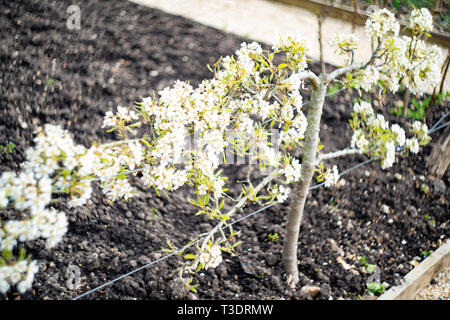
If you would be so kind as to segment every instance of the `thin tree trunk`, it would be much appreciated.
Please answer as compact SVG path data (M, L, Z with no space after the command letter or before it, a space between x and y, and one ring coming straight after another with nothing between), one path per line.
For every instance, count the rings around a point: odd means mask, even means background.
M322 25L324 18L323 12L317 16L318 18L318 30L319 28L318 35L319 47L320 61L321 71L322 73L326 73L326 67L323 56L322 29Z
M307 124L302 162L302 179L297 183L293 200L289 210L287 221L285 240L283 246L283 255L282 259L287 275L287 281L289 285L294 286L299 281L297 257L298 245L298 240L300 228L304 211L304 207L313 175L316 162L316 156L319 138L320 124L323 106L327 87L326 76L320 75L318 85L313 88L311 99L311 103L308 109Z
M434 175L439 178L442 178L450 164L450 125L444 131L444 132L433 147L433 148L429 156L427 157L426 162L427 167L432 175Z
M405 88L405 92L403 104L402 117L405 118L406 118L408 110L409 103L410 97L410 93L409 89Z

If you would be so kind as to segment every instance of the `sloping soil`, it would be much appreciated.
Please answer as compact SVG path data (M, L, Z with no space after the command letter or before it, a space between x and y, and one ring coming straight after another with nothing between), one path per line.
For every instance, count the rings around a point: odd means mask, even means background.
M59 124L72 132L76 142L88 146L95 141L107 142L116 138L100 128L104 113L120 105L131 105L139 99L172 83L175 79L190 80L194 85L211 76L205 65L215 63L220 56L232 54L245 39L210 28L185 19L124 1L105 2L93 0L80 2L81 14L81 30L69 30L66 26L66 9L73 1L1 1L0 10L0 146L12 142L17 146L12 154L0 154L0 171L18 169L24 158L24 150L31 144L35 128L46 123ZM321 287L315 299L353 298L365 294L365 282L369 276L357 259L364 255L368 262L380 266L382 280L393 286L413 267L410 262L424 250L434 250L449 236L449 208L448 175L442 181L428 175L423 159L431 151L432 143L421 154L402 159L391 169L383 171L378 163L371 163L344 176L337 187L330 189L319 188L311 192L308 198L305 219L301 229L299 264L301 276L299 287L309 284ZM209 230L214 224L206 217L194 216L195 208L185 202L190 190L185 188L170 194L170 198L159 197L136 181L137 196L128 201L109 202L97 188L90 204L70 211L63 201L55 206L69 216L69 230L62 243L52 250L44 250L44 241L27 242L28 252L39 261L40 267L31 291L21 296L12 291L0 299L70 299L164 255L160 250L168 247L167 240L177 247L182 247L195 235ZM244 244L237 248L240 258L224 255L224 263L195 277L194 282L201 284L196 295L182 290L171 275L178 265L177 257L169 258L89 295L85 299L312 299L305 292L286 288L280 256L289 201L275 206L235 225ZM328 152L347 146L352 133L348 123L352 102L351 93L341 93L326 102L321 139ZM245 175L245 169L235 166L225 168L230 177L229 184L232 191L238 193L240 186L237 181ZM335 162L342 171L364 160L363 156L352 156ZM74 266L79 268L81 279L78 289L71 289ZM428 123L433 123L449 109L441 108L432 114ZM269 233L281 235L280 241L266 241ZM260 207L248 206L238 217L251 212ZM318 71L318 65L312 64L313 70ZM436 140L442 130L433 136Z

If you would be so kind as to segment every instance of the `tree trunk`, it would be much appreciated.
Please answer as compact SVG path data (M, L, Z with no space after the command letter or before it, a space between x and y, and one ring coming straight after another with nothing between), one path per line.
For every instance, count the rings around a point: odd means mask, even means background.
M326 73L326 67L323 56L323 52L322 33L322 25L324 18L323 12L317 16L318 18L318 30L319 28L318 35L319 46L320 60L321 72L324 73Z
M408 111L409 102L410 98L410 93L409 89L405 88L405 91L403 103L402 117L405 118L406 118Z
M302 162L302 177L296 186L294 196L288 214L285 239L283 246L283 254L282 259L287 275L287 281L289 285L294 286L299 281L297 257L298 247L298 238L306 200L313 175L316 161L316 157L319 138L320 124L323 106L327 88L326 75L320 75L318 85L313 88L311 99L311 103L308 109L307 122L307 127L305 135L305 139Z
M439 178L442 178L446 171L450 163L450 126L447 126L442 135L438 140L434 146L430 154L426 160L427 167L432 175L434 175Z

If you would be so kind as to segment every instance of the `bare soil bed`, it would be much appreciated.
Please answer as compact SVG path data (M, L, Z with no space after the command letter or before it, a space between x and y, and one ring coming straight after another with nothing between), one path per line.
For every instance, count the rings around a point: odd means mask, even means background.
M107 142L116 138L100 127L104 113L118 105L127 106L178 79L191 81L194 85L211 76L205 65L214 63L220 56L232 54L245 39L210 28L185 19L124 1L109 1L87 0L79 3L81 10L81 30L69 30L66 26L66 8L75 2L66 0L12 1L1 0L0 8L0 146L12 142L17 146L12 154L0 155L0 173L6 170L17 170L24 159L24 150L32 144L33 130L46 123L59 124L72 132L76 142L89 146L93 141ZM331 189L317 188L308 197L305 219L301 229L299 256L300 285L316 285L321 289L314 299L351 299L364 294L368 275L357 258L364 255L368 262L380 266L382 280L393 286L413 267L411 261L423 251L436 249L449 235L449 174L442 181L429 175L424 165L424 158L431 150L433 142L420 153L402 160L385 172L375 162L355 170L343 177L337 187ZM69 299L162 256L169 239L177 248L185 245L192 236L209 230L214 223L206 217L194 216L196 209L185 201L190 192L185 188L170 194L170 198L160 197L140 184L136 178L137 197L112 203L97 189L90 204L70 211L64 201L54 205L69 216L69 230L64 239L55 249L45 251L43 240L27 244L28 252L39 261L40 267L31 291L21 296L12 292L0 299ZM288 202L273 207L235 225L244 244L237 248L240 258L224 255L224 263L195 277L200 286L196 294L181 290L171 275L178 265L177 257L169 258L89 295L85 299L313 299L301 290L290 290L284 284L284 275L280 257ZM352 105L352 95L342 92L326 102L321 141L329 152L348 146L352 132L348 122ZM241 186L237 182L245 173L241 167L225 167L230 177L228 184L236 194ZM81 286L71 291L65 283L73 276L68 270L70 265L79 266L81 273ZM364 160L364 156L352 156L335 162L342 171ZM447 111L448 107L434 111L427 121L431 125ZM269 233L279 233L280 241L265 241ZM248 206L239 216L255 211L258 206ZM386 99L386 106L398 98ZM436 141L442 131L432 134ZM312 69L318 71L319 65L312 63ZM385 107L385 113L389 120L393 120ZM245 263L248 269L244 270L240 261Z

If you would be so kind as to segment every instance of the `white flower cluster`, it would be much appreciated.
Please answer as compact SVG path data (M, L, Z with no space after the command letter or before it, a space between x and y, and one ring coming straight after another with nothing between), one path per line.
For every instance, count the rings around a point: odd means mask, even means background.
M279 140L280 144L293 145L303 139L304 139L307 126L307 119L303 112L299 111L295 118L292 121L291 125L287 131L281 131L279 136Z
M359 103L355 103L353 109L354 112L360 115L364 118L368 118L373 116L374 114L373 108L372 108L371 104L365 101L363 101Z
M425 41L404 36L402 38L405 43L401 48L406 48L404 52L397 51L396 54L403 54L407 57L403 59L399 58L398 60L403 62L403 64L399 63L400 74L404 76L404 83L411 92L415 94L421 95L431 88L433 88L439 84L441 77L441 66L444 59L443 51L436 45L428 46ZM411 54L407 48L411 47L415 48ZM395 68L387 73L391 75Z
M351 139L351 147L354 148L359 149L359 152L362 153L364 152L367 145L368 147L369 142L366 138L363 131L364 130L358 129L354 131L354 132Z
M406 148L411 152L415 154L417 154L419 151L419 143L417 139L415 138L409 138L405 140L406 146Z
M26 154L27 160L23 165L23 171L18 174L11 172L4 172L0 179L0 209L13 205L14 209L21 212L28 212L29 216L21 221L12 220L2 223L1 226L5 232L0 247L12 250L16 243L16 239L20 241L29 241L42 237L47 239L47 247L51 248L59 242L67 229L67 220L65 214L57 212L53 209L45 209L50 202L52 193L52 181L50 176L60 168L73 169L76 165L76 158L85 149L81 146L75 146L67 132L56 126L47 125L42 129L37 130L38 136L34 139L35 147L27 149Z
M289 196L291 190L288 188L282 185L278 186L276 186L276 187L272 189L272 193L276 195L276 201L280 203L283 203Z
M414 122L411 127L410 132L413 136L413 137L406 139L405 143L406 145L406 149L415 154L419 152L420 145L424 145L428 143L431 139L431 138L428 134L428 128L426 124L419 121L414 121Z
M410 18L409 27L414 30L418 33L420 34L424 32L432 31L433 29L433 17L429 11L428 9L424 8L420 9L413 9L412 13Z
M336 47L336 52L339 52L339 54L345 54L352 51L356 50L358 48L359 42L357 38L354 34L349 34L346 33L342 34L334 34L329 43L330 47Z
M363 73L359 73L362 77L360 87L367 90L379 80L383 81L392 92L397 92L401 81L412 93L420 95L438 85L441 75L441 66L445 57L442 49L435 45L429 46L420 37L423 33L432 29L432 17L430 12L425 8L413 10L410 21L410 27L413 31L413 37L403 36L398 36L398 22L395 21L394 15L385 9L376 11L366 22L366 32L370 35L376 37L379 47L375 55L381 63L371 69L366 68Z
M225 184L224 180L219 177L214 177L213 179L208 181L204 184L199 185L198 190L199 195L206 195L210 190L213 194L215 199L219 199L222 195L223 191L223 187Z
M53 208L31 211L29 219L20 220L10 220L5 222L2 227L5 234L4 240L1 236L0 238L2 241L0 245L0 249L2 250L6 249L10 251L17 245L17 240L22 242L34 240L40 237L48 239L46 241L47 248L51 248L61 241L62 237L67 231L67 219L64 213L58 212Z
M396 19L393 13L386 9L377 9L370 15L365 24L365 31L369 36L377 38L382 39L388 36L398 36L400 25Z
M136 141L115 145L107 147L93 146L79 158L79 166L78 173L81 177L93 175L101 178L103 192L113 201L122 197L125 199L132 197L132 189L126 177L121 176L117 176L120 172L134 169L141 164L143 153L143 149L140 143ZM72 200L68 203L70 207L84 205L90 197L92 192L92 188L89 182L80 181L75 187Z
M382 114L376 114L376 116L369 117L367 120L367 122L368 126L369 126L376 129L387 130L389 127L389 123L384 117Z
M241 75L245 83L252 76L259 78L259 74L255 67L256 65L253 59L255 55L258 55L262 53L262 48L258 43L254 42L248 44L244 42L241 44L241 48L235 52L237 59L236 61L233 57L228 56L222 59L222 63L223 69L218 73L217 78L220 80L225 80L230 78L237 74Z
M231 103L228 105L229 109L214 107L222 104L221 100L226 93L221 82L214 79L212 80L204 80L198 88L193 89L189 84L177 81L173 88L166 88L159 92L160 96L159 102L146 97L142 104L144 117L151 119L151 124L158 134L157 138L154 142L150 152L153 162L157 164L153 169L144 171L142 180L148 185L170 190L174 190L187 181L186 172L194 168L200 171L205 175L211 177L220 164L220 156L227 144L224 137L224 133L230 121L232 110L236 105ZM185 142L191 129L196 131L195 149ZM184 159L193 159L184 163L185 168L180 171L175 168L175 164L181 164ZM244 49L248 55L250 50L247 45Z
M287 165L284 169L284 174L286 178L286 183L296 182L300 180L301 176L301 168L302 168L301 164L299 160L295 158L292 158L291 163Z
M203 265L205 270L209 269L210 268L215 268L223 261L220 246L217 244L212 244L208 246L207 245L204 251L199 254L199 263Z
M357 85L354 87L359 88L360 88L366 91L369 91L373 86L377 84L377 83L380 78L380 73L377 67L370 65L364 69L360 71Z
M392 167L396 159L395 156L395 145L394 141L388 141L385 146L386 148L386 153L384 158L382 161L382 166L381 164L382 169L386 169Z
M290 91L294 91L298 92L298 90L302 87L303 83L303 80L301 80L301 72L298 72L294 73L287 79L283 82L283 85Z
M326 188L328 188L334 185L338 182L339 178L339 173L336 165L334 165L332 169L327 169L327 171L324 176L325 184L324 184Z
M46 208L50 203L53 190L52 181L52 176L63 170L73 170L77 165L77 157L85 151L84 147L75 145L67 132L59 127L48 124L36 131L37 135L34 140L35 146L26 150L26 162L22 165L23 171L18 174L11 172L3 172L0 178L0 209L12 207L21 213L21 220L9 220L0 222L0 251L6 250L12 252L19 242L36 240L40 237L46 239L46 247L51 248L60 242L63 236L67 231L67 218L64 212L59 212L52 208ZM17 285L18 290L22 293L29 289L37 269L35 261L30 262L23 260L16 261L11 257L7 264L0 267L0 292L7 292L11 285ZM54 186L58 186L59 179Z
M298 37L294 35L287 35L289 36L280 37L278 42L272 46L272 50L276 52L281 51L285 51L287 60L293 59L297 63L296 67L300 70L306 69L307 65L307 60L306 56L310 50L311 46L308 40L305 38Z
M103 191L108 197L110 200L114 201L120 198L124 198L126 200L133 196L133 189L129 183L128 179L105 178L102 181L102 185Z
M145 184L149 186L153 186L157 189L174 191L183 185L187 181L186 170L177 170L174 168L169 168L162 166L158 166L150 169L145 169L143 172L142 180Z
M16 285L19 292L23 294L32 287L32 283L35 275L39 269L35 260L31 261L21 260L13 265L0 266L0 293L5 293L9 291L10 287Z
M119 107L118 105L116 115L115 113L114 115L112 111L107 111L105 115L103 123L102 128L107 127L114 127L120 124L120 122L130 122L134 120L138 120L138 116L137 115L133 110L129 110L128 108L120 106Z
M381 156L382 169L386 169L392 166L396 160L396 150L405 150L414 153L418 153L420 145L426 145L431 139L428 135L428 130L427 125L419 121L415 121L411 126L410 133L412 134L412 138L406 138L405 130L399 124L393 124L390 126L388 121L380 114L374 114L372 107L369 103L364 102L354 104L353 120L350 121L354 132L351 141L351 147L359 149L360 153L366 153L370 155Z
M396 144L399 146L404 146L406 142L406 139L405 130L397 124L392 124L391 126L391 130L393 134L394 132Z

